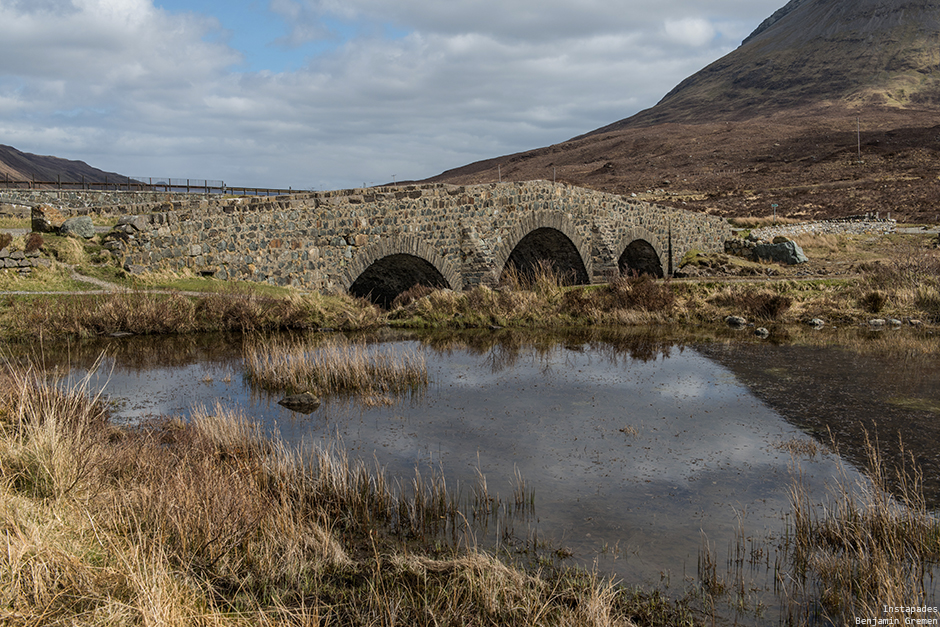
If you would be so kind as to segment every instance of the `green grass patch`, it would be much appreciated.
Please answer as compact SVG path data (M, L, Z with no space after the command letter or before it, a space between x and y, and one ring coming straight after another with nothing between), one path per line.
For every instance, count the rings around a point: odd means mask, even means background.
M216 279L191 276L177 278L149 280L145 277L141 279L134 279L134 284L142 288L175 290L191 292L252 294L258 296L275 298L287 297L298 292L293 288L276 286L264 283L241 281L221 281Z
M27 276L20 275L16 269L0 269L0 291L33 292L50 292L83 291L90 289L89 284L77 281L71 278L71 273L68 269L61 266L53 266L48 268L40 266L32 269L31 273ZM98 289L95 285L94 289Z
M910 397L894 397L888 399L888 403L896 406L915 411L920 411L940 414L940 401L933 399Z
M0 229L31 229L31 220L27 218L22 218L0 217Z

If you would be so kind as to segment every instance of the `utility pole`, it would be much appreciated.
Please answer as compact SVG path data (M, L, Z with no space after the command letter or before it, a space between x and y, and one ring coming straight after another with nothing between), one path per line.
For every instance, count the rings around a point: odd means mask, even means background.
M861 163L862 159L860 145L860 118L861 117L857 116L857 134L858 156L858 162Z

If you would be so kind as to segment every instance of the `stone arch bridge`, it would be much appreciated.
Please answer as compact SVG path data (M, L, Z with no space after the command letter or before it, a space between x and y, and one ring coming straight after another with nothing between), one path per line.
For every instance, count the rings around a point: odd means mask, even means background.
M619 272L636 272L668 277L688 250L721 251L731 229L723 219L581 188L538 181L467 186L436 185L387 187L297 194L272 198L236 198L167 203L146 208L147 214L123 217L106 239L125 255L125 265L133 271L191 268L198 273L224 279L244 279L322 291L350 291L382 303L418 283L460 290L479 285L495 285L508 267L526 273L545 260L574 284L603 283Z

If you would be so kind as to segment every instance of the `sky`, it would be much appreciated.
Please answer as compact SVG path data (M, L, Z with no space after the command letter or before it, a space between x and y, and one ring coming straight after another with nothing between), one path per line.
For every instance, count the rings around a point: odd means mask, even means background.
M340 189L426 178L467 163L558 143L629 116L656 103L681 80L729 52L787 0L256 0L0 0L0 142L25 152L81 160L97 168L136 177L211 179L230 185L315 190Z

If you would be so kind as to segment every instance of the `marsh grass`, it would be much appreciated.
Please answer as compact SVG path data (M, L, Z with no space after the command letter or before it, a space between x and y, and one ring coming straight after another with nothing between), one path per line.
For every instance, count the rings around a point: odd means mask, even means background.
M402 351L387 347L372 347L336 336L325 342L316 336L290 338L276 337L269 338L257 337L247 341L242 352L248 379L264 389L294 392L309 392L319 395L355 394L370 397L380 397L387 394L398 395L419 391L429 384L425 354L412 350Z
M784 546L790 570L780 577L781 585L790 584L791 605L838 622L852 621L855 616L878 618L898 618L884 614L883 606L925 607L932 571L940 561L940 519L927 508L923 493L922 476L902 444L897 466L890 469L882 457L876 442L871 442L866 435L867 481L855 486L844 475L833 489L830 500L820 507L812 503L802 482L798 478L791 487L790 496L792 512L789 542ZM940 618L934 613L914 613L907 618Z
M80 486L95 469L96 452L106 434L106 409L100 395L89 395L87 379L64 388L48 384L42 369L34 364L24 369L13 369L3 382L9 389L0 402L0 432L4 437L5 446L0 457L0 464L4 477L19 491L34 497L62 497Z
M404 327L437 328L447 327L467 328L515 326L520 327L564 327L580 325L608 325L661 323L674 313L675 292L669 281L659 281L646 275L619 277L602 286L571 286L567 278L546 264L540 264L531 274L521 274L512 268L507 271L499 288L491 289L485 286L477 286L461 293L438 290L425 294L390 311L387 317L392 325Z
M709 302L725 310L741 312L762 321L775 321L780 319L793 303L793 298L767 289L757 289L752 286L729 285L723 288L716 293L709 297Z
M267 298L236 288L223 292L215 292L199 296L188 296L177 292L157 293L130 290L106 294L43 296L9 299L3 304L3 332L9 339L28 340L56 337L89 337L117 333L150 334L186 333L217 331L241 331L245 332L287 329L313 329L328 327L350 330L376 327L380 322L380 313L374 307L348 296L299 295L295 294L279 298Z
M699 559L699 573L705 604L715 608L722 600L737 608L759 609L761 603L749 594L763 585L754 585L762 571L773 575L773 592L781 601L785 625L855 624L855 619L939 619L940 615L929 611L898 614L885 611L885 607L922 607L936 605L934 576L940 560L940 518L926 506L921 473L902 443L896 464L889 465L883 457L877 442L871 442L866 432L867 474L851 480L845 467L830 488L829 498L820 503L810 496L798 457L815 457L820 447L802 438L779 443L776 447L790 451L794 458L793 476L789 491L790 509L784 534L778 538L753 538L740 531L729 549L728 570L720 569L713 547L704 540Z
M655 594L628 591L595 574L573 569L526 571L475 548L467 533L469 520L439 474L417 475L409 481L392 481L382 470L329 449L285 446L240 413L221 406L195 409L191 421L170 420L121 430L109 426L96 398L83 398L88 384L68 385L47 379L36 368L6 366L0 391L0 617L4 625L233 625L286 624L349 625L553 625L630 626L630 616L644 616L644 624L692 624L689 612ZM517 486L522 501L527 489Z

